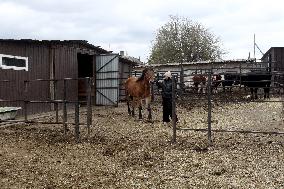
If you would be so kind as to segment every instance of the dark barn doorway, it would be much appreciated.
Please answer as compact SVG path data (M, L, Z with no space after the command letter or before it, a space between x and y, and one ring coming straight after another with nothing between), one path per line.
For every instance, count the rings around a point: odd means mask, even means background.
M77 55L78 65L78 78L93 77L93 57L95 56L91 55L78 53ZM85 79L79 79L78 82L78 100L85 100L87 95L87 83Z

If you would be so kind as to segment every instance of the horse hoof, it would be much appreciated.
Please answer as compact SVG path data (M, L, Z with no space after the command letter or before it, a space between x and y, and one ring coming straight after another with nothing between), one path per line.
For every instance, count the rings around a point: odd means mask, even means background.
M149 120L148 118L147 122L150 123L154 123L154 121L153 120Z

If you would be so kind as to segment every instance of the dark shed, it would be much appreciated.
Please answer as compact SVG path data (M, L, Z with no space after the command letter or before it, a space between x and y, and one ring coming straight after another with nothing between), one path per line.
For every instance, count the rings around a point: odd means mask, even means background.
M68 78L73 78L92 77L96 78L98 69L96 63L102 57L108 56L117 58L119 63L119 68L115 71L124 77L124 72L130 72L135 62L121 56L114 54L97 46L90 44L86 41L82 40L66 40L62 41L58 40L37 40L23 39L19 40L7 39L0 39L0 99L5 100L23 100L28 98L30 100L45 100L62 99L63 95L63 81L59 79ZM86 95L86 86L84 80L67 80L67 100L76 100ZM28 110L28 114L38 113L52 110L52 105L34 104L30 104ZM23 101L17 102L0 102L0 106L18 106L23 107ZM25 85L24 80L35 80L37 79L54 79L58 82L40 81L30 81ZM118 83L122 83L120 78L116 76ZM96 99L96 91L93 95Z
M118 101L123 99L125 94L123 82L131 73L133 66L141 64L140 60L123 54L116 54L93 45L83 40L66 40L62 41L58 40L37 40L23 39L19 40L7 39L0 39L0 101L0 106L12 106L23 107L23 100L50 100L63 99L63 78L77 78L94 77L94 83L92 96L94 105L117 105ZM85 99L87 90L86 79L81 79L77 80L66 80L66 100L77 100ZM28 113L31 114L49 111L53 109L53 105L40 103L36 104L33 103L28 105ZM5 102L2 100L18 100L18 102ZM50 80L55 81L36 81L37 79ZM25 83L26 80L30 81Z
M284 71L284 47L271 47L263 56L261 59L263 62L267 62L271 61L272 62L271 69L272 67L272 71L276 72L274 79L275 83L284 84L284 79L283 75Z

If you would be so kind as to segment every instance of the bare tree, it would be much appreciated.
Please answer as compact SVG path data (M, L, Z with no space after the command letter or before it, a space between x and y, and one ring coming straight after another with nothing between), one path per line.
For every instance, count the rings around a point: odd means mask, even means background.
M176 16L170 16L170 20L163 27L159 28L155 39L152 45L151 53L150 54L149 63L157 63L180 62L192 62L204 60L216 60L221 58L221 55L225 53L220 46L220 41L218 37L217 37L207 29L200 24L201 23L194 22L187 18L183 18Z

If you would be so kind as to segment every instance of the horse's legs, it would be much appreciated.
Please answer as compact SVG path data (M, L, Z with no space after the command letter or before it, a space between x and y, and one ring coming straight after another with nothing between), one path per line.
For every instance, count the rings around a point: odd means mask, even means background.
M151 106L150 105L151 101L150 97L147 97L145 101L146 101L146 105L148 112L148 120L152 121L150 120L152 120L152 115Z
M255 99L259 99L258 98L257 94L258 88L255 88L254 91L255 95Z
M231 85L230 87L230 91L231 93L233 89L233 85Z
M127 101L128 111L128 115L131 115L130 104L129 106L129 101Z
M197 94L199 90L198 87L199 84L195 82L194 83L194 89Z
M139 119L142 119L142 105L140 101L139 108Z
M128 112L129 115L131 115L130 104L129 100L130 101L129 97L130 99L129 95L126 96L127 100Z
M202 94L204 94L205 93L204 88L204 87L203 83L198 84L200 85L199 93Z
M135 114L134 110L135 108L135 101L133 97L132 104L132 115L134 118Z
M206 94L208 92L207 89L206 82L202 82L201 85L202 90L202 94Z
M128 114L133 116L134 118L134 114L135 100L133 96L131 96L127 95L126 99L127 98L128 113ZM130 107L130 105L132 108L132 112Z
M269 100L269 90L271 90L267 87L265 87L264 90L264 98L268 98Z
M132 114L131 112L133 118L135 115L134 106L132 106L132 112L131 110Z
M129 104L130 104L129 111L129 116L130 114L133 118L135 114L134 112L135 104L135 98L131 96L131 100Z
M254 89L252 88L250 88L251 96L251 100L254 100Z

